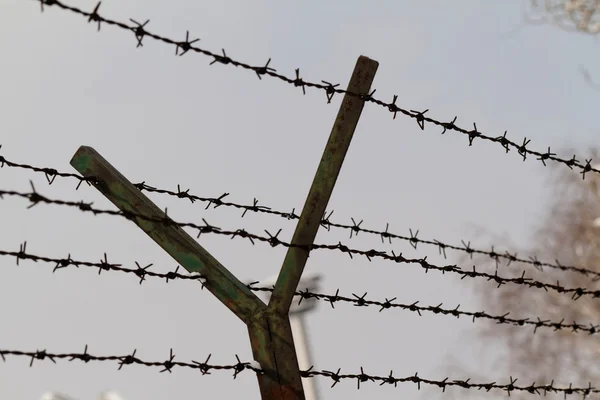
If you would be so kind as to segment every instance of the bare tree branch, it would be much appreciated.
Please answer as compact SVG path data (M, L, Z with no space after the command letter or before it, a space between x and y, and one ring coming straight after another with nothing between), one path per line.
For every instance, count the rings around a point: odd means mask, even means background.
M597 83L593 78L590 73L588 69L582 66L580 66L580 70L583 76L585 81L594 89L600 91L600 83Z
M600 272L600 227L595 221L600 215L600 177L593 176L582 181L575 171L554 169L550 187L552 194L547 211L538 222L532 236L532 245L521 249L507 248L513 252L517 250L520 255L536 256L540 259L555 259L565 265L576 265ZM501 345L505 349L503 362L511 375L518 376L520 381L534 381L541 385L551 381L584 385L600 381L600 367L596 361L600 356L600 341L596 335L588 335L566 331L538 330L534 335L531 329L491 324L480 328L479 339L493 346ZM484 309L499 314L510 312L512 317L564 321L568 323L575 321L581 324L600 325L600 300L591 298L574 300L565 294L505 286L498 288L489 283L481 283L476 289ZM512 263L508 266L500 265L502 275L518 277L525 271L528 277L545 282L559 283L564 286L586 288L592 290L600 290L600 281L593 281L591 277L554 269L539 270L530 265ZM461 261L476 265L478 270L496 271L496 263L488 258L474 256L472 260L468 257ZM600 153L595 149L591 149L589 158L600 159Z
M536 14L548 22L562 29L573 32L580 32L595 35L600 33L600 0L529 0L532 13Z

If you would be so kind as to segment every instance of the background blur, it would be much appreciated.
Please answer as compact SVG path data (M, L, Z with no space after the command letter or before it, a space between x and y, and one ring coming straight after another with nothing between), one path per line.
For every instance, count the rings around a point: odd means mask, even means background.
M42 15L36 1L6 0L0 1L0 142L6 159L74 172L68 162L80 145L91 145L132 181L176 190L177 184L199 196L216 197L227 192L231 201L250 205L255 197L261 204L285 211L301 209L342 98L336 95L329 105L323 91L297 88L267 77L259 80L254 73L217 64L209 66L211 59L191 52L175 58L175 48L147 39L139 49L132 34L104 25L99 33L85 18L48 6ZM342 0L293 2L228 0L202 1L103 1L99 14L122 21L151 19L146 29L174 39L201 38L199 46L257 66L272 58L270 66L291 77L296 67L308 82L324 80L346 86L359 54L380 61L374 84L377 98L388 101L397 93L399 107L415 110L430 109L429 116L470 129L475 121L479 131L495 137L507 132L514 141L531 140L530 148L544 152L548 147L569 159L575 150L580 161L597 142L598 91L580 73L581 64L600 75L600 58L594 35L567 32L552 25L523 23L529 4L519 1L397 1L363 2ZM496 144L476 140L470 148L464 135L427 126L422 132L415 121L370 104L366 105L330 203L335 222L364 221L361 227L405 234L419 230L419 237L460 245L460 240L489 248L491 238L508 250L535 247L535 226L546 217L554 195L551 169ZM252 359L246 327L216 299L192 282L149 279L140 286L135 276L70 267L52 274L52 266L2 257L0 273L1 349L82 352L86 344L94 355L124 355L133 352L144 360L165 360L172 347L177 359L204 361L210 352L212 363L229 364ZM480 330L498 325L484 321L392 310L323 303L306 319L316 369L386 375L392 370L396 376L461 379L477 374L485 382L507 383L514 366L503 357L509 352L502 341L483 341ZM259 399L255 374L244 372L234 381L228 371L204 376L187 368L159 374L157 369L106 363L31 362L28 358L9 357L0 366L0 398L35 399L53 389L82 400L96 398L103 390L116 390L125 400L203 397L219 399ZM0 204L0 249L16 251L25 240L30 253L98 262L106 251L110 261L132 267L154 263L153 271L171 272L177 264L134 225L120 217L95 216L72 209L41 204L28 210L26 200L6 197ZM496 287L417 267L323 251L311 254L306 271L323 273L320 293L360 294L376 300L397 297L397 301L476 311L485 308L479 293ZM203 205L160 195L151 197L177 221L207 222L225 229L275 232L282 227L281 239L290 240L295 222L269 216L223 207L205 210ZM286 249L204 234L200 243L243 281L262 279L278 273ZM29 191L31 179L39 192L52 198L92 201L98 208L115 208L95 189L59 178L49 187L44 176L6 167L0 171L1 189ZM412 384L384 385L343 381L331 389L331 380L316 377L323 399L388 399L438 396L439 389ZM449 251L446 262L431 245L413 249L408 242L381 243L380 237L332 229L318 233L316 243L344 242L361 249L392 250L440 265L459 262L468 270L474 264ZM92 11L94 1L80 0L67 3ZM569 384L571 374L552 376L557 384ZM465 396L467 390L448 390L445 397ZM506 396L501 392L490 392L486 396Z

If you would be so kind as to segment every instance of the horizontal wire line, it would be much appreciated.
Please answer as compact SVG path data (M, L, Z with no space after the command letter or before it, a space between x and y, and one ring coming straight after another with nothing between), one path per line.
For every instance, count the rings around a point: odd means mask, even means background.
M415 120L421 130L424 130L425 122L443 128L442 134L449 130L464 134L468 139L470 147L476 138L501 145L507 154L511 148L516 150L525 162L527 155L533 155L545 166L547 160L563 164L571 169L575 167L580 169L583 180L588 172L600 173L600 169L593 168L591 159L582 163L577 160L575 154L570 160L559 157L549 149L545 152L530 150L527 146L532 142L525 137L521 144L514 142L506 137L507 132L500 136L495 137L486 135L478 130L474 122L473 129L467 130L456 125L457 116L452 121L444 122L425 116L429 109L422 111L404 109L396 105L398 96L394 95L391 103L373 98L374 90L370 93L354 93L337 87L337 86L323 80L319 83L307 81L300 77L299 69L295 70L295 79L278 73L269 66L271 59L263 66L252 66L246 63L234 60L222 48L222 55L192 45L200 39L189 40L189 31L187 31L185 41L180 41L161 36L151 32L146 29L149 20L142 24L130 18L132 25L107 18L102 16L98 13L101 2L98 3L91 13L57 0L34 0L39 3L43 12L45 6L55 6L87 18L89 22L96 22L99 30L102 22L133 33L137 42L137 47L142 47L143 38L148 37L167 44L176 46L175 54L181 56L191 51L204 55L213 59L211 65L216 63L238 67L254 72L258 77L269 76L302 89L305 95L307 87L324 90L329 104L334 94L347 94L378 105L386 109L393 114L393 119L399 113Z
M440 254L447 260L446 249L462 252L471 256L475 254L484 255L495 261L497 269L501 259L507 260L506 267L513 262L531 265L542 272L544 267L577 273L587 276L592 276L593 281L600 279L600 272L587 268L563 265L557 260L553 263L542 261L535 257L527 259L518 257L517 253L495 251L493 245L489 251L471 247L470 241L461 241L463 246L454 245L442 242L435 239L422 239L417 237L419 232L410 230L410 237L394 233L388 231L389 225L388 223L384 232L360 227L363 221L356 223L352 217L352 225L343 224L331 221L332 211L325 213L321 221L321 225L328 230L332 227L349 230L351 239L361 232L379 236L383 243L386 238L391 245L393 238L407 241L416 249L419 243L437 247ZM299 215L295 213L295 208L290 212L275 210L267 206L258 204L258 200L254 197L253 206L223 201L230 193L225 193L218 197L203 197L192 194L187 190L183 190L177 184L177 191L152 187L143 181L134 185L141 191L162 194L182 199L188 199L193 203L197 201L208 203L205 209L208 209L211 205L215 208L222 207L231 207L243 210L242 217L244 217L248 211L273 215L289 220L299 219ZM44 174L49 184L53 183L56 177L67 178L73 178L79 181L77 189L82 182L90 183L93 179L85 178L75 174L60 172L53 168L45 167L39 167L7 160L4 156L0 155L0 167L6 166L28 170L38 173Z
M460 387L466 389L476 389L489 391L493 389L501 390L510 395L511 392L518 391L528 392L533 394L562 393L566 396L575 394L587 396L593 393L600 393L599 389L592 387L590 382L588 387L575 387L571 384L567 387L555 387L553 381L547 385L538 385L520 386L516 385L517 379L510 377L508 384L486 383L470 383L470 379L464 380L450 380L446 378L442 380L437 380L422 378L416 372L414 376L400 377L393 377L393 370L388 376L368 375L361 366L359 374L342 374L339 367L336 372L325 370L316 370L312 368L300 372L302 377L308 378L318 376L332 379L332 387L344 380L356 380L358 390L366 382L377 382L381 385L392 384L396 387L398 383L409 382L416 383L419 390L422 384L440 387L444 392L447 387ZM236 354L237 363L229 365L214 365L208 364L211 355L203 362L194 361L188 362L174 361L175 357L172 348L169 353L169 358L164 361L145 361L136 356L137 350L128 355L95 356L89 353L87 344L83 353L52 353L45 350L29 351L0 349L0 356L5 362L7 356L25 357L30 358L30 367L36 361L49 360L56 364L56 360L63 360L68 362L79 361L86 363L91 361L104 362L118 362L120 371L123 366L135 364L139 366L163 368L160 372L171 372L176 367L184 367L198 370L204 375L209 374L213 370L232 370L234 379L243 371L253 371L258 374L262 373L260 366L255 362L242 362Z
M370 261L375 258L391 261L398 263L417 264L427 272L431 269L461 275L461 280L467 277L476 278L484 278L489 281L493 281L500 286L508 283L546 290L550 289L559 293L571 293L574 300L584 296L589 296L595 299L600 298L600 290L589 290L585 288L564 288L558 280L556 284L545 283L525 277L525 270L519 278L508 278L499 276L497 271L493 274L478 272L474 265L471 271L462 269L454 265L439 266L428 262L425 258L406 258L401 253L397 254L392 250L390 255L386 251L353 249L340 242L336 245L314 244L309 246L293 244L278 239L281 229L274 235L265 230L268 237L251 233L242 228L234 231L227 231L209 224L203 219L204 225L176 222L169 217L157 218L131 212L97 209L92 207L91 203L77 202L50 199L37 193L31 182L33 192L27 193L12 191L0 190L0 199L8 195L30 200L30 208L40 203L53 204L75 208L83 212L88 212L97 215L110 215L123 217L133 221L136 218L168 225L174 225L184 228L192 228L198 231L198 238L204 233L211 233L228 236L233 239L237 237L247 239L253 244L257 241L270 244L273 248L280 245L287 248L294 247L302 249L309 252L313 250L325 250L338 251L348 254L352 259L354 255L364 256Z

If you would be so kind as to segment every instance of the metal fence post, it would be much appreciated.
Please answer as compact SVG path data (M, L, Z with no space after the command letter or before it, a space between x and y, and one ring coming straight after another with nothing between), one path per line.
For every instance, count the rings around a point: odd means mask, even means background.
M85 177L91 179L94 186L98 190L123 212L130 214L130 219L188 271L202 274L206 278L205 287L212 293L247 325L254 357L264 372L257 374L262 400L305 400L298 361L294 346L290 321L288 315L292 299L308 257L308 250L291 247L287 253L268 306L183 230L114 167L91 147L81 146L71 160L71 165ZM291 243L303 246L312 245L356 126L364 105L364 99L345 94ZM367 95L378 66L377 62L360 55L348 86L350 92Z
M364 106L365 101L361 98L346 93L334 124L310 189L302 212L291 242L293 245L310 246L314 243L315 238L346 154ZM269 309L276 313L287 313L310 252L300 247L289 247L269 304ZM359 94L368 95L378 67L378 62L361 55L357 62L348 87L349 92Z

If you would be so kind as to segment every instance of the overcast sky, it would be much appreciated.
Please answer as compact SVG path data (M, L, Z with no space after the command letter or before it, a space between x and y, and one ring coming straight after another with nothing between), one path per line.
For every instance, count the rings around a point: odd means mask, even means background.
M131 33L104 25L100 33L82 17L49 6L43 14L34 0L1 0L0 5L0 153L11 160L74 172L68 162L80 145L91 145L132 181L175 190L177 184L199 196L216 197L227 191L231 201L250 205L255 197L262 204L285 211L301 209L342 98L337 95L329 105L322 90L303 90L268 77L259 80L253 72L217 64L209 67L211 59L192 52L175 58L175 48L146 38L140 49ZM359 54L380 62L374 85L377 97L390 102L395 93L401 108L429 111L429 116L446 122L458 115L458 124L496 137L508 129L508 136L519 143L526 135L533 150L598 144L597 105L600 94L585 83L578 70L580 63L600 72L597 44L591 38L542 26L518 28L524 15L521 1L316 1L292 2L229 0L197 1L103 1L100 14L121 21L150 19L148 30L181 41L187 31L205 48L257 66L272 58L271 66L291 78L298 67L304 80L347 84ZM471 148L465 135L429 127L422 132L414 121L371 104L366 105L328 208L336 210L331 220L343 223L364 220L362 227L406 234L419 230L419 237L460 245L460 239L486 245L477 228L524 244L534 221L542 214L549 171L533 159L523 162L515 150L506 155L500 145L476 140ZM17 268L13 257L0 257L1 349L81 352L86 344L93 355L125 355L136 349L140 359L155 361L167 359L171 347L180 361L211 359L217 365L252 359L246 327L207 291L200 291L197 283L149 279L141 286L135 276L71 267L52 275L52 264L24 262ZM415 374L432 379L467 379L463 372L448 370L452 358L490 380L505 383L510 371L490 365L500 348L483 350L473 339L480 321L404 311L322 304L306 319L316 369L386 375L392 370L398 378ZM229 371L202 376L196 371L177 368L170 374L141 366L126 366L119 372L117 363L37 362L29 369L29 359L11 357L0 365L0 398L19 400L36 399L49 390L57 390L81 400L94 399L102 390L116 390L127 400L190 399L260 399L255 374L244 371L234 382ZM133 224L119 217L93 216L67 207L40 205L28 210L26 200L6 198L0 202L0 250L17 250L26 239L28 251L40 255L99 261L103 254L127 267L154 263L152 270L166 273L178 264ZM472 290L474 282L408 265L349 257L341 253L321 251L311 254L306 270L324 275L319 293L364 294L375 301L396 297L398 301L480 311ZM278 274L286 249L205 234L199 242L244 282ZM202 223L202 218L224 229L244 228L260 234L282 228L281 239L290 240L295 222L249 212L242 220L240 210L230 208L204 209L205 205L153 194L152 198L176 220ZM6 168L0 170L0 188L27 191L31 179L40 193L56 199L93 201L98 208L115 209L97 190L61 178L49 187L42 175ZM323 399L363 399L424 398L439 394L439 389L411 384L383 385L343 381L333 388L329 379L316 377ZM355 248L391 250L444 265L436 247L419 246L416 252L405 242L383 245L379 237L363 234L349 240L347 231L320 231L316 242L334 244L341 240ZM93 0L67 2L92 11Z

